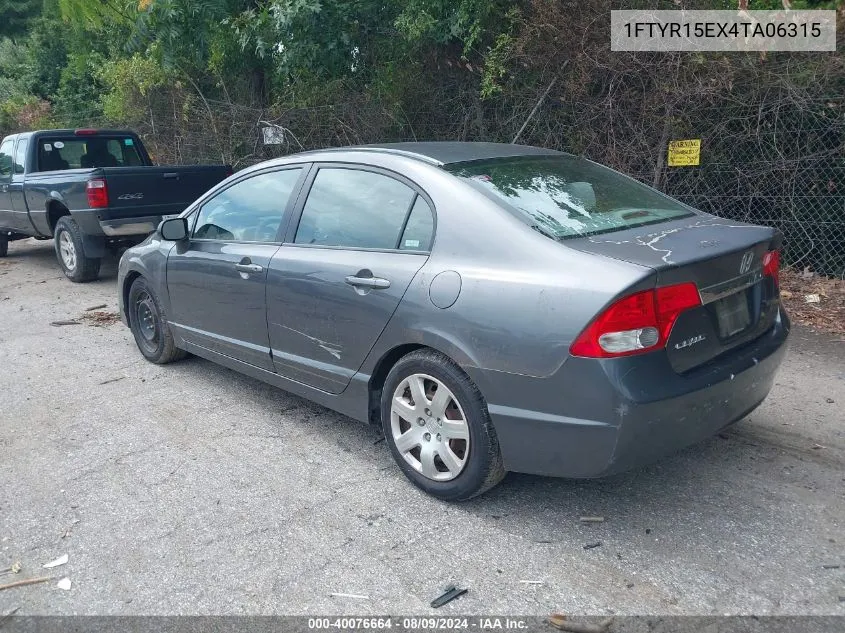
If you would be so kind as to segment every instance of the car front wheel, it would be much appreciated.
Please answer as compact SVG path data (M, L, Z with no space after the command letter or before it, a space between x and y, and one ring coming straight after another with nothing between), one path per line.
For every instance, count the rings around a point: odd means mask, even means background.
M130 326L138 348L146 359L157 364L165 364L183 358L187 353L176 347L172 332L160 303L157 297L143 277L139 277L131 284L127 309Z
M387 376L382 394L381 410L384 433L394 459L408 478L421 489L438 498L450 501L467 500L484 492L499 483L505 475L496 434L483 397L477 387L450 359L432 350L417 350L400 359Z

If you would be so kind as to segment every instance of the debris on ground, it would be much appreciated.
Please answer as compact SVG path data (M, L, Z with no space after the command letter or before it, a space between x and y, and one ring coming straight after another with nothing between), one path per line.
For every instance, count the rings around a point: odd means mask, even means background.
M820 303L821 299L819 295L817 294L810 294L804 296L805 303Z
M78 321L74 320L61 320L57 321L54 321L49 324L52 326L58 327L63 326L77 325L82 324Z
M835 334L845 334L845 280L820 276L808 270L802 272L792 269L783 269L780 276L781 299L793 323L809 326L815 329ZM812 298L809 303L805 297L819 298L817 302Z
M13 616L21 607L15 607L0 615L0 626L4 625L4 622Z
M43 565L42 568L48 569L60 566L68 563L69 558L68 554L64 554L64 555L50 562Z
M835 570L840 568L840 564L826 564L822 565L823 570L824 569L831 569Z
M74 519L69 527L64 530L61 536L62 539L69 537L72 533L73 527L82 521L79 519Z
M85 312L81 317L87 324L96 327L102 327L114 324L120 321L119 313L106 311Z
M582 516L579 520L584 523L599 523L605 521L605 517L601 516Z
M0 570L0 576L8 574L16 574L20 572L22 568L20 561L17 561L10 566L4 569Z
M85 309L86 312L90 312L95 310L99 310L107 307L107 304L100 304L86 308Z
M548 623L558 629L572 633L604 633L609 627L614 618L608 618L602 621L597 625L570 621L565 614L556 613L551 615L547 620Z
M444 589L443 593L429 603L432 608L438 608L442 606L464 594L468 591L466 588L458 588L453 585L451 585Z
M814 444L811 448L814 450L819 450L827 448L828 447L818 444Z
M57 587L65 591L69 591L72 587L71 579L64 577L57 583Z
M382 442L386 439L384 435L382 435L373 442L373 445L376 445Z
M118 377L105 380L98 383L99 385L103 385L108 384L122 380L126 378L125 376L120 376L122 377Z
M336 593L329 593L330 597L341 597L357 599L369 599L369 596L357 594L344 593L340 593L334 592Z
M42 577L26 579L20 580L5 584L0 585L0 591L13 588L46 582L51 580L54 578L51 576L45 576L47 577Z
M545 584L545 581L541 580L519 580L518 582L523 584L532 585L540 585Z
M602 542L598 542L590 543L583 546L583 549L587 550L596 548L602 546Z
M826 403L831 404L833 404L835 402L833 398L827 397L826 399Z

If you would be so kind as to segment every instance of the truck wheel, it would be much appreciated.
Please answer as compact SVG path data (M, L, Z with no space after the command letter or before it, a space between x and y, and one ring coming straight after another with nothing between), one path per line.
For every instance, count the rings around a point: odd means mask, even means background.
M0 237L0 257L6 257L8 253L8 236L3 233Z
M62 216L58 221L54 230L55 246L57 257L64 274L72 281L80 283L96 280L99 274L101 259L85 257L81 232L75 220L69 216Z
M166 319L166 315L155 294L143 277L139 277L131 284L128 300L127 311L130 327L139 349L146 359L157 364L165 364L185 357L188 353L176 347L172 332Z

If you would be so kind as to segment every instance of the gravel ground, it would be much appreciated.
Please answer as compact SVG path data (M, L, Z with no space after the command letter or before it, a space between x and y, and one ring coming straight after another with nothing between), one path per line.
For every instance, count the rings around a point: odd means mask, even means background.
M427 613L429 601L449 582L470 588L468 593L435 613L604 614L845 614L845 403L845 343L797 328L773 393L760 409L726 433L648 468L599 481L575 481L511 475L495 490L474 501L451 506L428 498L405 481L374 429L197 358L161 368L142 360L127 329L102 317L63 327L50 326L53 321L79 319L86 308L104 303L116 312L116 260L105 262L101 281L78 286L62 278L49 242L14 242L0 271L0 569L20 560L21 574L0 576L0 583L52 572L53 582L0 591L0 614L19 606L19 614L190 614ZM40 565L68 553L70 563L47 572ZM582 515L606 516L604 523L580 524ZM55 582L66 575L73 582L70 591L58 589ZM366 599L329 596L333 592L364 595Z

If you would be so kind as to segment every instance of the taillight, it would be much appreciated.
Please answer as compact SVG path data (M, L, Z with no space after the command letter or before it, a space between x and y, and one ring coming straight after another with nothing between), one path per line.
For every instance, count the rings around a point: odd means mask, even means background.
M107 185L105 179L92 179L87 182L86 190L89 208L102 208L107 207L109 203Z
M96 135L99 131L95 129L89 129L85 128L87 129L77 129L74 131L75 135L79 136Z
M570 351L573 355L598 358L604 358L629 355L661 348L665 345L674 324L680 314L687 310L701 305L700 295L694 283L689 282L642 291L619 299L598 316L578 337L571 346Z
M779 280L780 260L779 251L775 250L776 251L768 251L763 258L763 271L764 275L772 278L776 287L779 287Z

